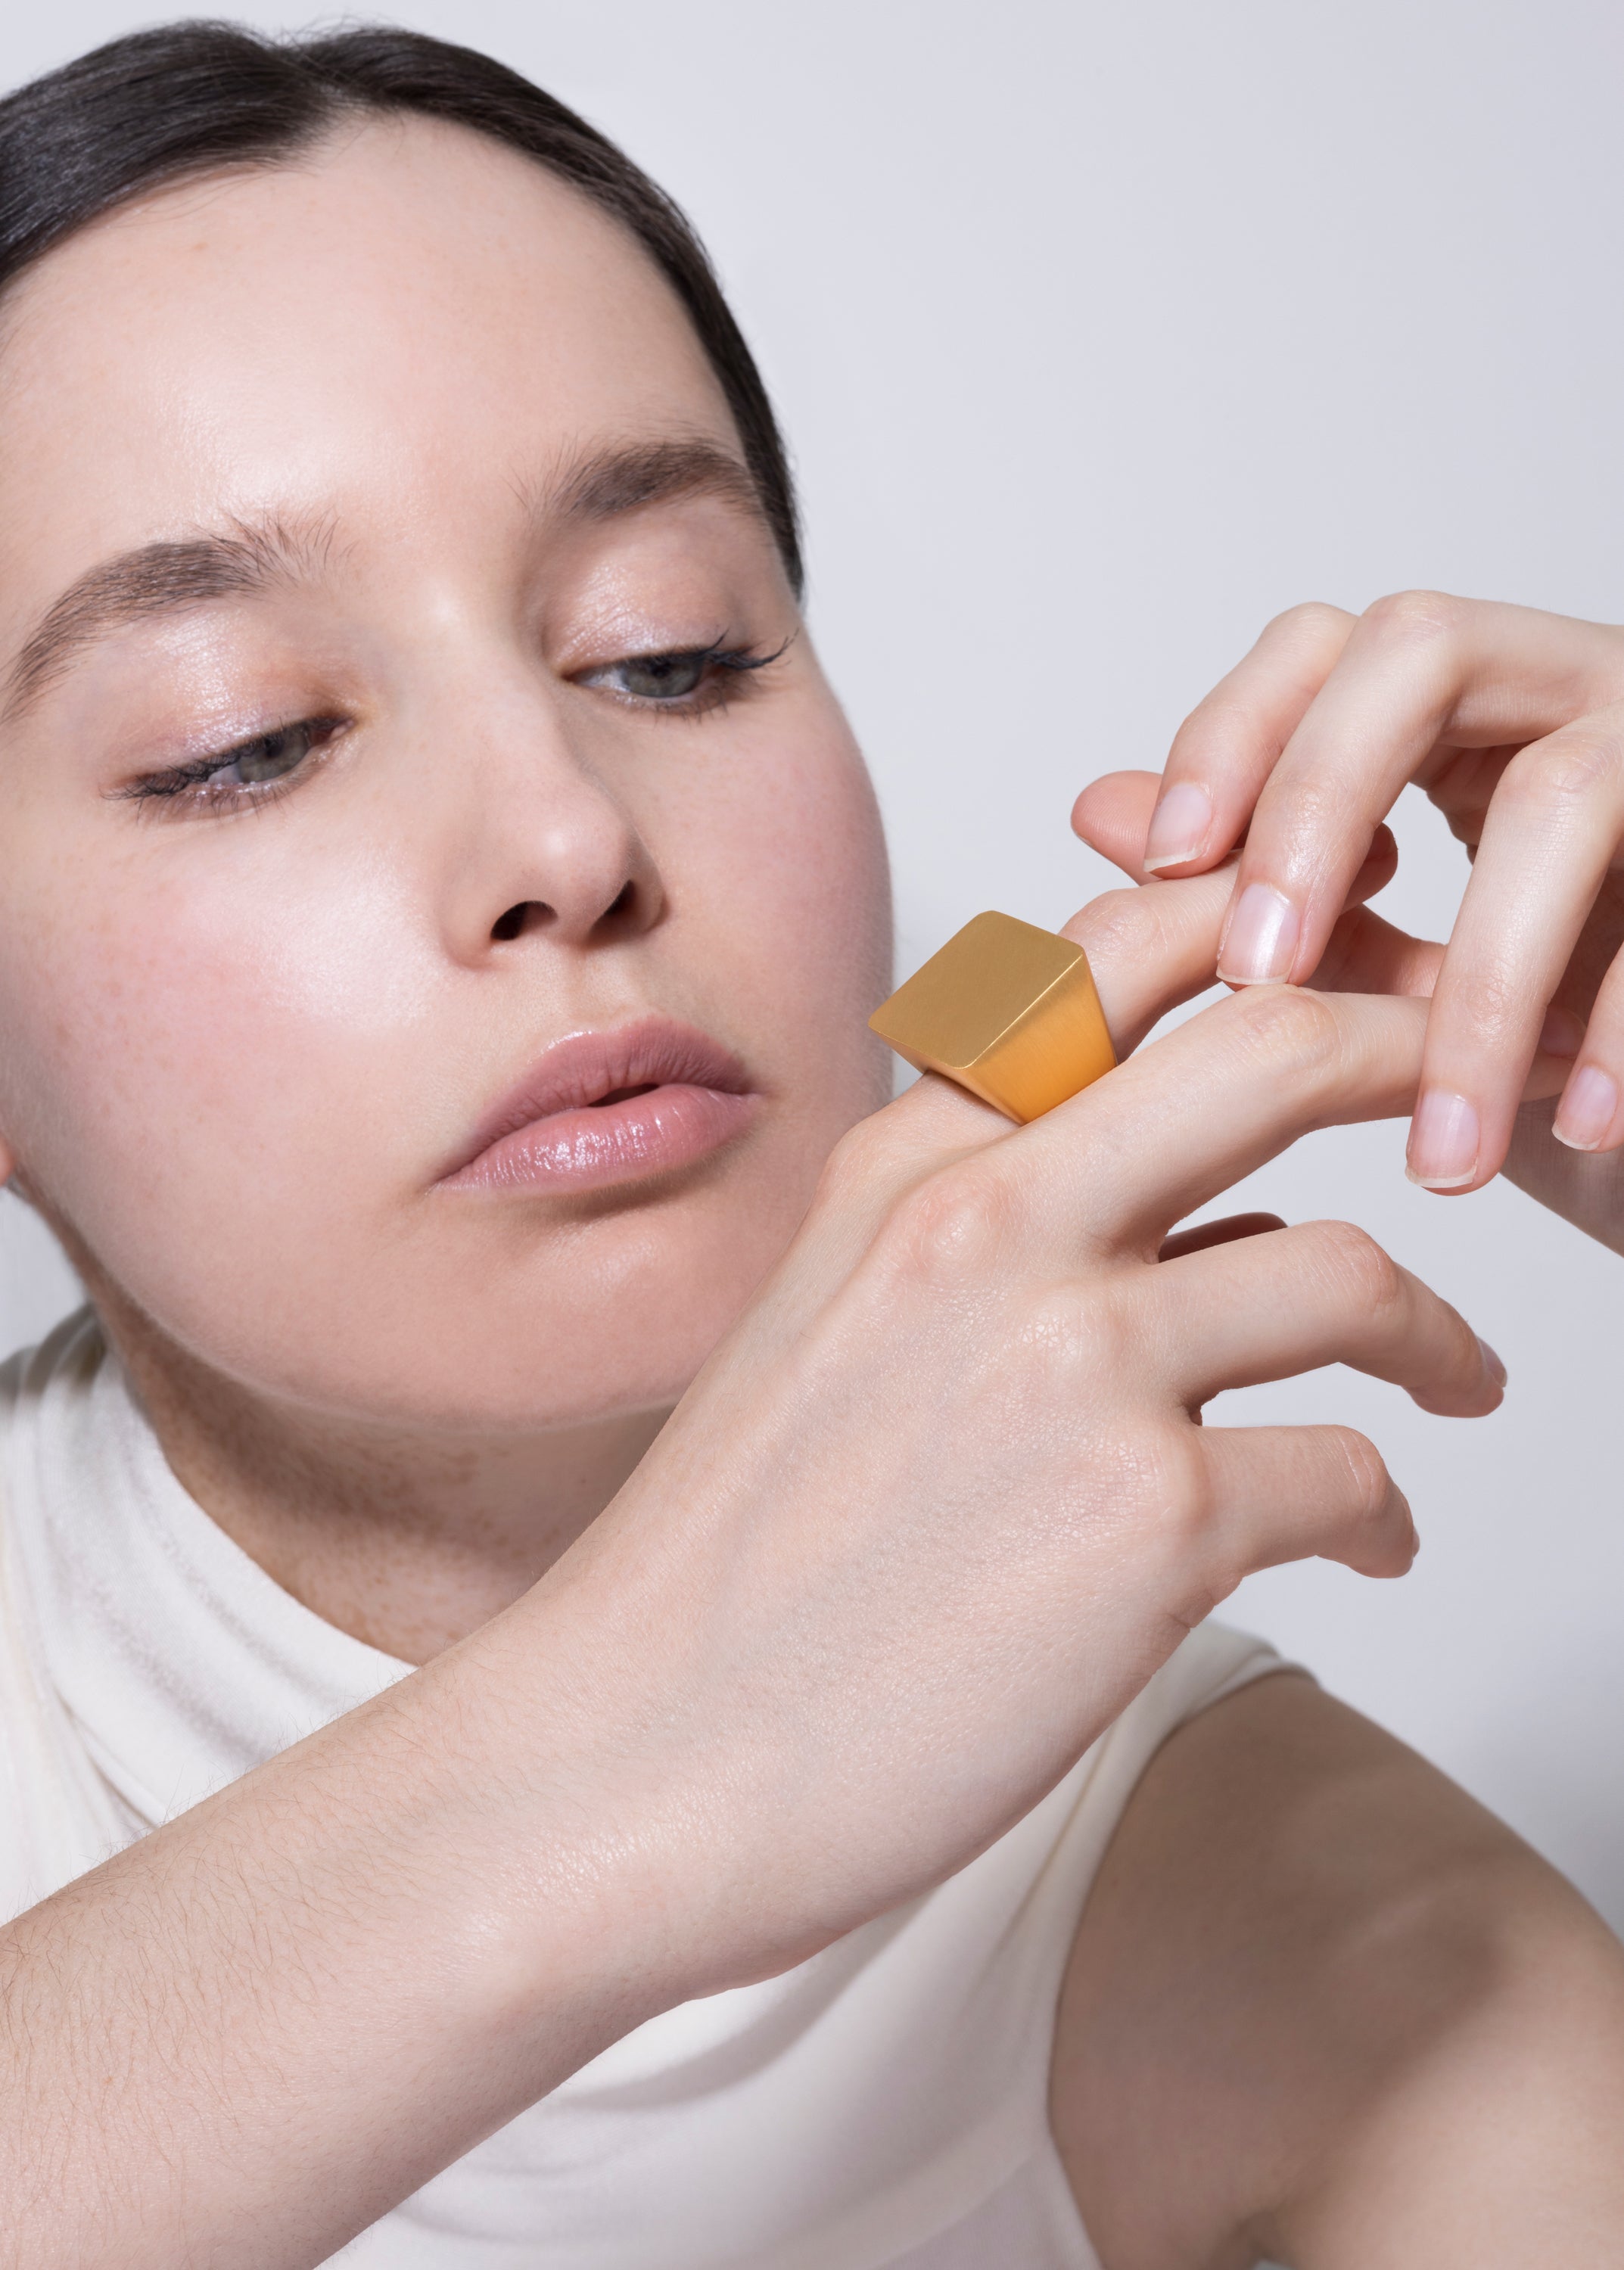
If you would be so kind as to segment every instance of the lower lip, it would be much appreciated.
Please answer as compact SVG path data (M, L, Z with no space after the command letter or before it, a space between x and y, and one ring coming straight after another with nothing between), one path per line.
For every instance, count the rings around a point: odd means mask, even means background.
M569 1109L533 1122L504 1137L446 1181L442 1188L570 1193L608 1187L677 1172L713 1154L743 1132L754 1116L760 1098L686 1084L670 1084L609 1105Z

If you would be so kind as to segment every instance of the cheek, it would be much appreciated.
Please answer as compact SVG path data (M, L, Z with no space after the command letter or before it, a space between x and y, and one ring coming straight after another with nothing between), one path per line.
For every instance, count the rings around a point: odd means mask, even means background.
M784 730L639 772L627 794L666 886L671 914L637 949L636 993L736 1044L774 1095L771 1139L743 1148L727 1175L678 1205L637 1208L561 1238L545 1224L448 1222L422 1202L423 1180L503 1064L533 1043L540 993L486 987L448 964L421 846L343 851L250 816L196 846L142 843L109 856L105 839L42 830L0 876L0 1124L30 1181L127 1294L175 1338L236 1376L360 1409L479 1409L531 1421L543 1381L551 1423L628 1399L641 1407L679 1391L795 1228L831 1144L889 1093L890 1061L864 1021L887 985L890 932L884 848L873 800L850 737L832 702ZM631 1343L624 1322L633 1309L647 1321Z
M671 849L663 857L680 928L694 943L684 955L693 967L727 975L730 998L722 1006L753 1037L758 1053L788 1096L815 1085L831 1090L836 1131L889 1094L889 1057L866 1031L866 1016L889 990L892 942L888 872L878 809L865 769L842 717L831 701L812 712L799 731L756 746L745 739L719 763L704 796L669 815Z
M137 1297L164 1307L204 1253L219 1269L245 1265L268 1235L320 1235L324 1217L352 1209L362 1194L346 1185L344 1144L336 1139L387 1065L408 1053L428 996L428 976L389 871L351 861L341 875L285 865L269 873L248 858L99 860L93 886L74 892L59 866L28 909L8 905L0 957L0 1013L9 1042L0 1083L0 1121L28 1180L71 1222L104 1266Z

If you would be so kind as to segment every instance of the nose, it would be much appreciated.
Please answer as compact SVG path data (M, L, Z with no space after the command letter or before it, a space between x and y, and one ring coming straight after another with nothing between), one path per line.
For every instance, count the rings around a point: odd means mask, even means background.
M470 755L475 809L468 813L446 914L453 953L467 964L503 959L523 942L545 937L557 946L582 948L627 940L651 929L664 910L665 894L657 866L625 797L624 783L593 764L567 731L556 702L538 688L491 719Z

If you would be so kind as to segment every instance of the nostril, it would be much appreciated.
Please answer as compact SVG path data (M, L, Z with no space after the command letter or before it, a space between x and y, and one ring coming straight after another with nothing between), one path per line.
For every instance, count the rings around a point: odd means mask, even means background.
M517 938L534 923L545 918L549 910L538 901L523 901L515 904L505 911L493 925L491 934L492 941L508 941Z
M609 921L626 916L632 912L636 896L636 885L628 879L602 919Z

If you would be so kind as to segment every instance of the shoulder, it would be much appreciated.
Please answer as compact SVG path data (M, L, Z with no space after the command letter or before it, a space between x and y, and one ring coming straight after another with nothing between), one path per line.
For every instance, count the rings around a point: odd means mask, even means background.
M1094 2240L1110 2270L1168 2270L1214 2259L1242 2239L1306 2264L1356 2262L1396 2232L1437 2229L1439 2263L1502 2258L1452 2250L1453 2216L1542 2214L1533 2194L1561 2190L1564 2244L1611 2228L1613 2251L1588 2259L1619 2262L1624 2205L1614 2170L1624 2167L1624 1954L1580 1896L1511 1832L1419 1756L1299 1675L1250 1684L1173 1733L1142 1778L1101 1866L1072 1945L1057 2037L1051 2108L1057 2141Z

